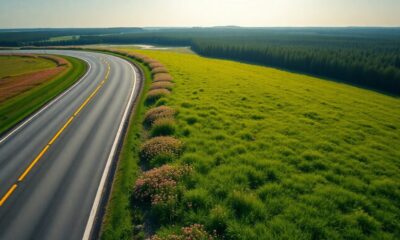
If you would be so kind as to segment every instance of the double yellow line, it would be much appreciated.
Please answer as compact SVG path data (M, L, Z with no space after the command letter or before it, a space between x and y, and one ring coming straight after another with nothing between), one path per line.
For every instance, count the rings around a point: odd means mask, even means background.
M51 146L59 137L72 122L74 119L85 107L94 97L103 86L108 79L109 78L110 68L110 64L103 59L103 63L107 64L107 71L105 77L92 93L89 96L79 107L67 121L52 138L48 143L42 150L29 165L22 174L21 174L16 183L14 183L6 193L0 200L0 208L12 194L16 189L18 187L18 183L22 182L32 169L49 149Z

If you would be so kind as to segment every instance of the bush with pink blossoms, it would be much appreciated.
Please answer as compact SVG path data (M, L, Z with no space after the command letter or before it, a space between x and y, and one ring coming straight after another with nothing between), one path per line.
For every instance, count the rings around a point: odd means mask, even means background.
M175 201L178 196L178 191L177 187L178 183L183 177L187 176L192 170L192 168L188 166L183 166L179 167L167 165L163 165L162 167L156 168L143 173L140 177L136 180L134 188L134 199L140 202L145 204L149 203L152 205L167 203L173 201Z
M211 240L216 239L215 235L212 235L205 231L203 226L199 224L193 224L192 226L186 227L181 228L180 232L176 234L172 234L165 236L160 236L156 235L150 238L152 239L149 240Z

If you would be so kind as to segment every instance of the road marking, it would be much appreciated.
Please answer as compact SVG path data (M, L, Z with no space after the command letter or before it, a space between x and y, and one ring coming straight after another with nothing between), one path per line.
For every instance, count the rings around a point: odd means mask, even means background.
M36 164L42 157L47 151L49 149L50 145L49 144L45 146L45 147L39 154L31 163L28 167L22 174L18 179L18 182L21 182Z
M17 188L17 184L14 184L7 192L0 201L0 206L4 205L3 204L8 198L15 190Z
M74 118L74 116L70 117L69 119L64 125L56 134L51 140L48 144L51 145L54 143L59 136L69 125L73 120Z
M130 62L128 63L133 71L133 76L134 84L124 113L121 121L109 155L99 185L88 220L82 239L85 240L89 240L91 236L94 224L95 219L98 211L101 199L106 182L111 168L111 164L114 157L116 153L117 147L120 140L124 125L129 114L129 111L133 103L133 99L136 87L137 78L136 77L136 72L134 68Z
M19 182L22 182L32 169L49 149L50 147L58 138L72 122L73 120L77 115L93 98L103 86L108 79L110 71L110 64L104 60L102 61L107 64L108 68L107 67L107 72L105 77L97 87L86 100L82 103L78 109L67 121L53 137L48 143L42 150L29 165L21 175L18 179L17 183L14 183L12 186L2 198L1 197L0 203L0 207L4 204L9 197L10 197L17 187Z

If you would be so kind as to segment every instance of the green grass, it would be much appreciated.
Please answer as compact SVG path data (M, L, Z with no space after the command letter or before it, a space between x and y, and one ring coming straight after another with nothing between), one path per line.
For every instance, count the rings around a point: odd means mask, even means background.
M86 71L87 66L85 62L72 57L62 56L71 63L71 67L66 71L58 75L52 80L42 84L8 100L4 102L0 105L0 135L28 116L39 109L45 104L54 98L76 82Z
M47 69L53 68L57 66L54 62L47 59L41 58L36 58L16 56L0 56L0 79L6 77L11 76L15 76L34 72Z
M120 156L113 184L111 196L107 206L107 210L103 221L101 233L101 239L107 240L110 239L132 239L134 234L133 227L133 223L142 221L141 216L138 215L132 212L130 208L131 204L131 193L134 183L140 172L140 168L139 164L140 160L138 155L141 143L143 139L143 126L142 128L143 115L146 110L145 103L145 93L150 86L151 82L151 72L142 64L132 59L122 57L128 60L136 63L143 69L145 77L145 82L143 88L143 92L140 96L131 118L129 127L126 134L123 147Z
M371 91L303 75L268 68L229 61L209 59L195 55L164 51L134 50L163 62L174 77L175 87L165 101L172 107L178 109L176 136L185 143L185 152L177 163L194 165L195 172L186 184L188 189L182 199L177 219L160 227L158 233L163 234L174 231L181 226L188 226L194 223L204 224L209 232L215 230L226 239L396 239L400 233L400 99ZM125 177L124 185L125 195L131 194L134 177L127 178L127 174L137 171L137 147L124 152L121 162ZM131 236L116 234L106 239L127 239ZM132 231L133 225L125 218L124 229ZM118 210L129 212L129 204L125 202Z

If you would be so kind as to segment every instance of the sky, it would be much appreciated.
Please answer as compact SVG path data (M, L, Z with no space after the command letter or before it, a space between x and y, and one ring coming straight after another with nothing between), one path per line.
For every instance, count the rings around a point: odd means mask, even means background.
M262 27L285 26L382 26L400 26L400 0L0 0L0 28L68 27L154 27L225 26L229 25Z

